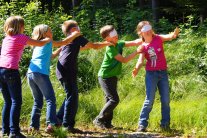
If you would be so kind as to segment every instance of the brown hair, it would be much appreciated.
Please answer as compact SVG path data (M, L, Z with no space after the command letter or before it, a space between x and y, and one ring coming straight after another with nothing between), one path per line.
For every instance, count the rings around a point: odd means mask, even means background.
M49 28L49 26L44 24L40 24L40 25L35 26L32 33L32 38L36 40L41 40L41 39L45 38L45 34L46 34Z
M72 20L69 20L65 21L62 25L62 32L66 35L68 35L70 31L73 27L77 27L78 25L78 23L76 21Z
M113 25L107 25L103 27L100 29L100 34L104 40L107 36L108 36L111 31L115 29L114 28Z
M143 41L145 41L143 37L141 35L141 30L143 26L147 24L151 25L152 24L148 21L142 21L138 23L136 30L137 34L141 37ZM153 37L155 34L153 30L153 32Z
M10 16L10 17L6 19L4 26L4 32L8 35L12 36L13 35L20 34L21 32L21 30L24 25L24 19L20 16Z

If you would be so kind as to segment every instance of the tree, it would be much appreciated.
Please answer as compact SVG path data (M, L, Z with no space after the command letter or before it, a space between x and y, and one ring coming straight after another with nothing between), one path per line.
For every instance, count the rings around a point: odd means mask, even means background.
M152 10L153 16L153 18L154 22L158 22L159 18L159 14L158 7L159 0L152 0L151 3Z
M207 7L206 0L174 0L176 3L178 5L188 12L190 14L197 14L200 18L200 23L203 23L204 19L206 19L207 15Z

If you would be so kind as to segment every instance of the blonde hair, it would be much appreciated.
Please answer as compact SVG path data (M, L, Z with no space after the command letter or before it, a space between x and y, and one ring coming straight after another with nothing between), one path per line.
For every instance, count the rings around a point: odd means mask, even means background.
M46 34L49 28L49 26L44 24L40 24L40 25L35 26L32 33L32 38L36 40L41 40L41 39L45 38L45 34Z
M66 35L67 35L71 32L70 31L73 27L77 27L78 25L78 23L74 20L69 20L65 21L62 25L62 32Z
M10 16L10 17L6 19L4 26L4 32L8 35L13 36L11 35L16 35L22 33L21 30L23 26L24 28L24 19L20 16Z
M114 28L113 25L105 25L107 26L103 26L100 30L100 34L104 40L107 36L108 36L111 31L115 29Z
M141 37L143 41L145 41L143 37L141 35L141 30L143 26L149 24L150 25L152 24L148 21L142 21L138 23L136 30L137 34ZM154 31L152 29L153 33L153 37L155 35Z

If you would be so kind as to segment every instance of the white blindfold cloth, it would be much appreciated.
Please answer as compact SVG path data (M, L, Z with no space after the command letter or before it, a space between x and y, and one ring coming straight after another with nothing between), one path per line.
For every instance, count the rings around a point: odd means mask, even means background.
M146 25L145 25L142 27L141 32L148 32L146 31L152 30L152 26L148 24Z
M114 37L118 35L116 30L114 28L109 34L110 37Z

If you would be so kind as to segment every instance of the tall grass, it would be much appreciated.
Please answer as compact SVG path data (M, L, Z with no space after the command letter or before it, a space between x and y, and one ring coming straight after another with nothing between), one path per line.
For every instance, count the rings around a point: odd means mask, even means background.
M175 130L179 131L181 135L202 136L207 136L207 120L206 116L207 112L207 99L206 94L207 90L206 77L199 66L203 61L201 61L199 55L205 57L205 53L201 52L206 48L206 42L205 38L199 38L199 37L191 39L192 36L187 37L181 36L178 40L171 42L165 44L165 51L168 64L168 69L170 82L171 102L171 127ZM118 91L120 98L120 102L114 112L113 124L116 126L122 127L126 129L136 130L140 112L145 98L145 72L144 67L141 69L136 78L132 78L131 73L136 63L136 58L132 61L123 65L122 73L119 77L118 87ZM104 55L104 50L97 51L92 50L80 53L80 58L86 58L88 64L78 64L82 67L84 72L79 72L79 75L86 75L78 77L85 77L85 81L78 81L81 88L79 92L79 107L76 119L76 126L79 127L85 126L92 127L92 120L97 116L104 104L104 95L98 83L97 76L98 70ZM30 115L33 103L33 99L27 83L23 83L23 102L21 116L21 122L24 126L28 126L30 121ZM154 105L151 113L150 114L149 125L148 130L153 131L159 131L159 123L161 118L160 101L159 93L157 93ZM57 102L57 107L59 108L64 100L65 94L55 75L55 69L56 63L54 60L51 69L51 80L56 94ZM41 124L43 128L45 125L45 113L46 109L45 105L42 111ZM125 49L124 56L132 52L137 48L133 48ZM0 106L2 107L3 103L3 99L1 94L0 99ZM81 86L81 84L86 84L88 85L93 84L89 87ZM90 74L86 74L88 70ZM65 136L65 133L61 134ZM62 130L57 130L58 132Z

